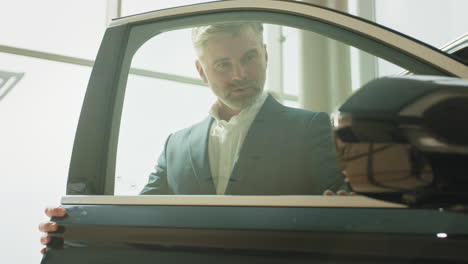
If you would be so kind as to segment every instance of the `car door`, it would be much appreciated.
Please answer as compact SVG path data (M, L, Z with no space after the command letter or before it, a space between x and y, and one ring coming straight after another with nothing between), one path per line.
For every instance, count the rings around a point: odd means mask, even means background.
M266 36L273 39L268 48L268 88L283 104L330 113L353 92L352 70L346 60L355 48L373 63L384 62L417 74L449 76L468 79L467 66L432 47L396 32L356 17L325 8L304 3L284 1L241 1L216 2L156 11L115 20L106 31L90 78L77 130L67 183L67 195L61 200L68 213L64 218L54 220L60 225L41 263L179 263L183 262L226 263L246 262L251 263L376 263L390 263L466 261L468 223L466 214L434 209L411 209L404 205L385 202L361 196L338 197L293 195L279 196L194 195L137 195L164 145L165 138L175 130L188 126L204 116L215 99L206 85L186 67L195 60L182 45L191 46L189 35L191 27L223 22L254 21L263 23L268 30ZM282 43L284 34L296 35L300 44L288 51ZM302 68L281 69L295 53ZM290 69L291 80L281 74ZM301 86L299 90L288 90L287 86ZM378 77L376 73L365 75L370 79Z

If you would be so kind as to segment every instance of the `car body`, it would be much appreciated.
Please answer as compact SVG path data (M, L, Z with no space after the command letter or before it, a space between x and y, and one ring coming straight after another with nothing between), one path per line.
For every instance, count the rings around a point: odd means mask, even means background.
M441 50L450 55L460 60L466 64L468 61L468 34L465 34L452 41L440 48ZM400 73L400 75L408 74L409 72L407 71L403 71L405 72Z
M468 214L441 208L410 208L405 204L382 201L363 196L205 196L189 195L159 196L115 195L117 169L119 165L117 151L120 146L119 129L125 115L125 97L131 95L127 84L131 74L146 77L177 78L173 75L157 73L133 66L132 57L145 42L161 33L206 24L229 21L257 21L309 31L335 41L347 44L391 62L415 74L443 76L468 80L468 68L466 64L426 44L368 21L333 10L300 2L282 1L236 0L209 3L168 9L122 18L114 21L107 30L95 62L84 101L74 145L67 186L67 196L62 198L62 205L69 212L65 218L52 219L60 225L41 263L180 263L184 262L259 263L440 263L468 261ZM305 68L306 75L316 76L312 70ZM184 81L203 85L187 77ZM270 67L274 67L274 57L270 56ZM346 97L353 92L349 89L342 96Z

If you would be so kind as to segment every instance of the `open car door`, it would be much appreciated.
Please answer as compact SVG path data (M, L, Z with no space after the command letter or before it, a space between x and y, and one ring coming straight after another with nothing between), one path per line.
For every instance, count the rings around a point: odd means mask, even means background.
M215 98L210 90L196 75L190 40L190 29L201 25L241 21L263 22L269 58L267 88L283 104L331 113L352 94L354 76L347 56L356 50L373 64L382 62L422 75L434 75L468 79L468 67L461 62L423 43L368 21L329 9L304 3L287 1L235 0L194 5L146 13L115 20L106 31L90 78L77 129L67 185L67 196L62 198L62 205L69 212L65 218L54 219L60 226L41 262L45 264L62 263L240 263L398 263L468 261L468 215L445 210L408 208L405 204L385 202L359 195L346 197L290 195L284 196L184 195L138 195L154 165L168 135L204 117ZM297 37L297 44L290 50L283 42L287 34ZM298 69L287 62L292 58L297 53ZM380 77L376 72L364 72L369 79ZM286 70L297 79L283 79Z

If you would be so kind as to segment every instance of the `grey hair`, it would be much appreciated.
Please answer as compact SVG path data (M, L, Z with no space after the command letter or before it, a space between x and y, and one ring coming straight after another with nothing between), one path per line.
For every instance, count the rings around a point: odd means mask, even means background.
M201 49L205 44L207 40L214 36L221 34L231 34L234 36L238 34L242 29L250 27L256 34L261 44L263 44L263 25L258 22L233 22L229 23L223 23L194 27L192 30L192 43L195 50L199 58L201 55Z

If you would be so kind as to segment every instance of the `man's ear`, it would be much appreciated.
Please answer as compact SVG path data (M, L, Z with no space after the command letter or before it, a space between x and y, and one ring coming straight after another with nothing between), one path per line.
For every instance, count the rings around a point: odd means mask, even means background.
M195 65L200 77L204 83L208 83L206 76L206 75L200 61L198 59L195 61Z

